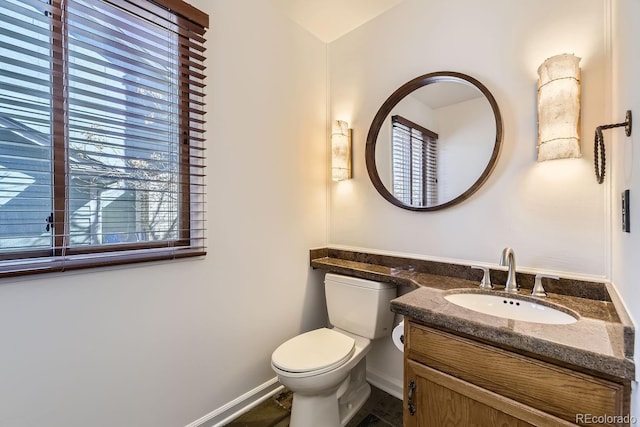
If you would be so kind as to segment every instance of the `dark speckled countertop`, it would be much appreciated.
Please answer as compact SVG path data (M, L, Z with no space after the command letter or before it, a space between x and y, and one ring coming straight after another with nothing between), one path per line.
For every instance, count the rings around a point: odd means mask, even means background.
M483 273L469 266L326 248L310 250L311 266L331 272L410 287L410 291L392 301L391 308L394 312L414 319L421 323L450 331L542 359L607 377L631 380L635 378L635 367L633 362L634 334L633 324L610 284L562 278L558 281L543 280L549 296L541 300L543 304L556 304L573 311L579 315L578 322L566 325L553 325L511 320L480 313L452 304L443 298L452 290L466 289L472 292L483 292L477 287ZM534 275L518 273L517 279L521 286L520 297L530 299L529 294L533 284ZM489 291L500 295L500 284L505 282L506 274L502 269L491 270L491 277L498 291Z

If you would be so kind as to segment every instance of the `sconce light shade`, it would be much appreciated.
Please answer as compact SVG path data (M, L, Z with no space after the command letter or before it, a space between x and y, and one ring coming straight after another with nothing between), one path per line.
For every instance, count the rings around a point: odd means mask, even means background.
M539 80L538 85L538 161L566 158L576 158L581 157L579 126L580 126L580 77L579 58L571 54L560 54L547 59L538 69Z
M332 136L331 140L332 150L332 181L338 181L351 179L352 175L351 168L351 128L350 130L347 121L335 120L332 126Z

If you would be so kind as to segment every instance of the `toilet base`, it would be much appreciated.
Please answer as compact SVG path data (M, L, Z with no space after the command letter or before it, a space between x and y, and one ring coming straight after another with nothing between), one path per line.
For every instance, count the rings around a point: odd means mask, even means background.
M340 406L340 416L341 426L345 426L362 407L369 397L371 393L371 386L366 382L360 386L357 391L353 396L353 400L349 401L349 403Z
M339 408L341 425L345 426L364 404L371 394L371 388L366 379L366 359L362 359L350 372L350 379L349 384L344 394L338 395L339 399Z
M328 395L319 395L311 396L294 393L291 411L290 427L340 427L340 425L338 401L334 392Z
M371 387L366 381L366 362L363 358L352 370L348 376L340 385L324 394L308 395L294 392L291 412L290 427L344 427L362 407L371 393Z

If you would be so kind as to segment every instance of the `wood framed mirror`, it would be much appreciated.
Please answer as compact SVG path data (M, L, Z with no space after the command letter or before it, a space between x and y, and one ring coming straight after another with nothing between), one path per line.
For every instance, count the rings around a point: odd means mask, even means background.
M500 112L494 97L485 86L475 79L462 73L445 71L422 75L401 86L384 102L373 119L367 136L365 152L367 170L374 187L383 197L396 206L413 211L435 211L457 204L467 199L481 187L495 167L502 144L502 121Z

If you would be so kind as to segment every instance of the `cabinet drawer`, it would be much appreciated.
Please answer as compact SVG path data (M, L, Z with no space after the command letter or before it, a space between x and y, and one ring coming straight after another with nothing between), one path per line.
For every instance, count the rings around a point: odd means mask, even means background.
M623 407L626 390L624 385L602 379L551 364L417 324L409 321L406 327L406 357L501 395L572 422L576 422L576 414L605 415L628 415L628 409Z

